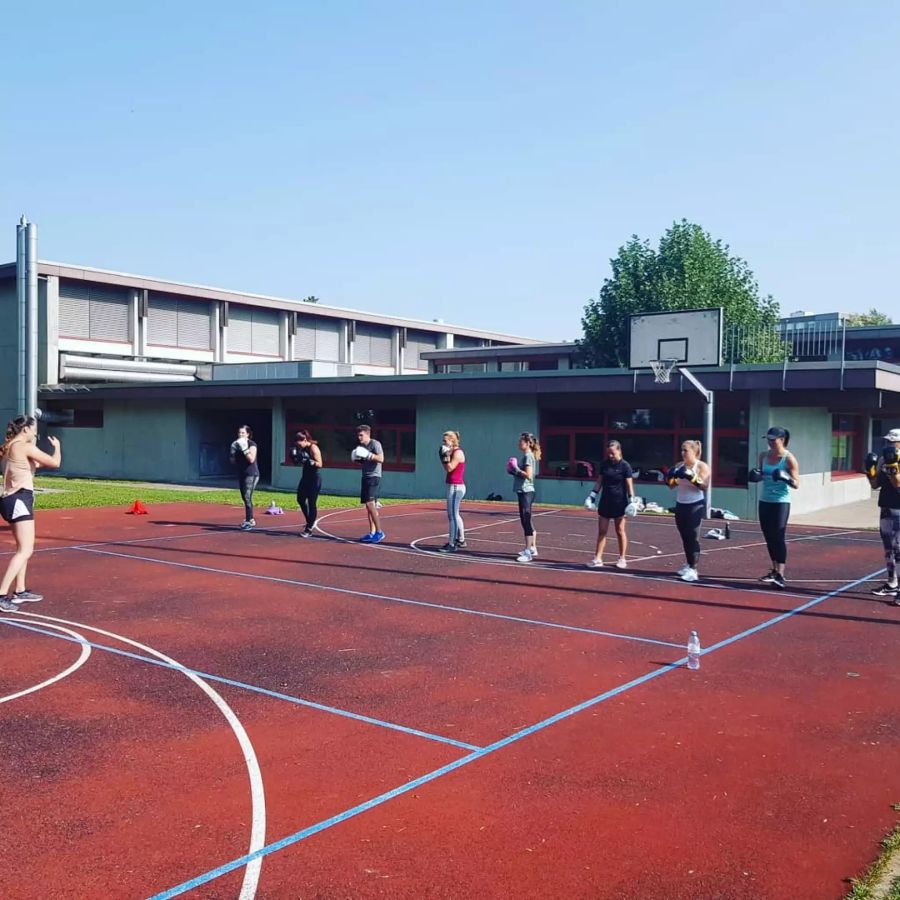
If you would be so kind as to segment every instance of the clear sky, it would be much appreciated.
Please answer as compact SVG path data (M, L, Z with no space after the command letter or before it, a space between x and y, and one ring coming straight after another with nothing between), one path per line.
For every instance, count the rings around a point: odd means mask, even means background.
M896 2L648 2L310 3L228 2L46 3L4 7L2 126L0 136L0 260L15 258L15 223L22 212L39 225L41 258L289 297L317 296L336 305L496 329L547 339L578 338L582 308L609 273L609 259L633 232L655 241L674 219L697 221L749 262L764 292L776 296L784 312L883 309L900 322L900 5Z

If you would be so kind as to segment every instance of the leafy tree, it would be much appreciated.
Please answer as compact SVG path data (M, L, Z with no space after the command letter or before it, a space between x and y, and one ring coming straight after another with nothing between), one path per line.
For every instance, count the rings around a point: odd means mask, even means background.
M303 298L302 302L308 303L315 304L319 302L319 298L313 295Z
M849 314L844 318L848 327L870 326L889 325L893 324L891 317L872 307L867 313Z
M774 331L779 315L778 303L770 296L760 297L756 280L745 261L731 254L729 246L714 238L698 225L683 220L673 224L661 238L658 249L654 250L646 239L633 236L611 261L612 275L604 281L598 298L587 302L582 320L584 336L579 343L583 364L589 367L627 367L629 348L628 326L629 316L641 313L722 306L726 338L726 358L733 354L740 362L781 360L785 349ZM740 336L740 348L727 346L729 335Z

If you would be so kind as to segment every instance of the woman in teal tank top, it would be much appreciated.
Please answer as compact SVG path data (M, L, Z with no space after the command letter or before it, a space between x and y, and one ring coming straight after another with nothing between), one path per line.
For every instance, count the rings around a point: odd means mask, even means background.
M771 570L759 580L779 589L787 587L784 576L787 554L785 534L790 511L790 491L799 487L799 468L796 458L786 449L791 436L787 429L773 425L764 436L768 443L768 451L760 454L758 467L750 472L749 481L761 483L758 510L760 526L766 542L771 562Z

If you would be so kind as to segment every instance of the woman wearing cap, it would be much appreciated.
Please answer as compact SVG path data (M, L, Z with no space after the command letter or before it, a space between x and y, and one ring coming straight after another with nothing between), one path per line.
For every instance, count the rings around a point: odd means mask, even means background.
M750 471L748 481L762 484L759 497L758 510L759 523L765 539L771 562L771 570L759 580L780 589L786 588L784 574L787 554L785 534L790 512L790 489L799 488L800 471L796 458L787 449L790 439L789 430L773 425L763 438L768 442L768 450L760 453L758 467Z
M870 453L866 458L866 471L871 487L879 490L879 530L884 549L887 580L872 593L878 596L891 596L891 605L900 606L900 586L897 581L900 568L900 427L889 431L884 437L886 444L880 454Z
M627 568L626 554L627 548L626 521L626 508L634 501L633 470L629 463L623 459L621 444L616 440L610 440L607 444L606 458L600 463L596 484L585 505L590 509L596 504L598 515L598 535L594 558L586 564L591 568L603 567L603 554L610 522L614 521L618 544L619 557L615 565L621 569ZM601 497L597 503L597 494Z
M686 563L677 573L678 577L687 582L698 582L698 567L700 556L699 532L702 524L706 503L706 491L709 485L710 473L709 466L700 459L703 448L699 440L685 440L681 447L682 462L674 466L667 474L667 483L670 488L677 490L675 513L676 525L682 540Z
M35 417L19 416L7 423L5 440L0 448L0 467L2 471L2 497L0 501L0 516L10 524L16 544L16 551L10 558L0 584L0 611L17 612L19 603L40 601L42 596L26 588L26 573L29 560L34 552L35 532L34 509L34 473L39 466L55 469L61 466L61 447L58 438L51 436L47 438L54 451L51 456L37 448L37 423Z

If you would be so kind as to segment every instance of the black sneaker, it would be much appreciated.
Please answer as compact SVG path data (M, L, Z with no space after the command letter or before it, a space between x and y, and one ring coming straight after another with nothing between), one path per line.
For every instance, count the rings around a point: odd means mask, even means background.
M900 607L900 590L894 594L893 598L888 605Z
M439 552L444 553L451 553L456 551L457 545L452 543L448 543L439 548Z
M465 540L457 540L456 544L456 548L459 549L465 549L467 548L467 544Z
M758 580L762 583L772 583L777 573L775 570L771 570Z
M307 526L304 530L300 532L300 538L310 538L312 535L312 529Z
M31 602L38 602L43 600L43 596L39 594L30 591L26 589L20 592L15 592L14 597L14 603Z
M786 588L786 582L784 577L782 574L775 572L772 576L770 583L776 588L782 590Z
M897 594L898 590L898 585L892 585L886 581L878 588L872 591L871 593L876 596L892 596Z
M0 610L7 612L15 612L19 611L18 605L13 601L11 597L0 598Z

